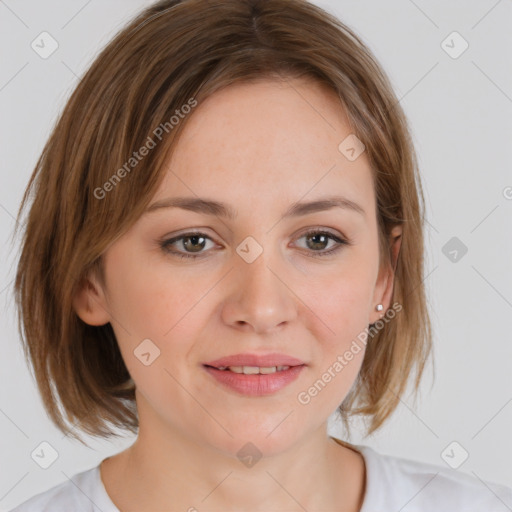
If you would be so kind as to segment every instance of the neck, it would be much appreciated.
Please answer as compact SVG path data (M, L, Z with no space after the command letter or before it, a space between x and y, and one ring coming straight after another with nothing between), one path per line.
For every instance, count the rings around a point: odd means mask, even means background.
M140 421L138 439L125 451L104 461L101 468L103 482L113 502L123 512L146 510L207 510L212 512L230 510L242 510L246 512L261 512L271 510L303 511L332 510L359 512L364 492L364 461L359 453L349 447L348 443L338 443L326 434L326 424L283 448L277 446L263 454L243 438L232 439L223 445L209 440L192 438L187 433L157 421ZM240 455L236 455L244 444L246 450ZM139 415L148 420L148 415Z

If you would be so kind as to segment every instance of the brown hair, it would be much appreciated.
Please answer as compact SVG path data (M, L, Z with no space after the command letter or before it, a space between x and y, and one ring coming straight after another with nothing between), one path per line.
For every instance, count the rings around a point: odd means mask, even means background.
M337 18L305 0L163 0L142 11L101 51L69 99L46 144L28 184L18 212L19 219L32 191L33 199L27 219L15 281L18 322L26 359L32 363L45 410L59 429L83 442L67 421L90 435L102 437L117 436L112 426L136 432L138 425L134 385L122 358L111 324L92 326L82 322L73 309L73 297L91 270L103 281L101 254L141 216L164 176L163 167L190 116L178 114L230 83L270 78L309 77L335 90L350 120L353 132L365 144L373 175L376 196L381 264L389 263L389 234L394 225L403 225L401 249L396 268L393 297L403 310L369 339L361 370L354 386L339 409L346 427L350 415L359 414L370 418L369 434L378 428L396 408L414 367L416 371L415 391L431 351L431 329L425 296L423 266L423 228L424 202L415 153L404 114L387 77L361 39ZM156 145L140 161L133 154L151 141ZM157 142L155 132L159 126L162 136Z

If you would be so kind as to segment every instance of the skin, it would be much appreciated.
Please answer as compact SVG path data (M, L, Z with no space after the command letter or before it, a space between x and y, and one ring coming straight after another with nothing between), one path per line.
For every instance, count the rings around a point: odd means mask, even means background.
M390 307L395 264L400 245L400 228L395 229L391 266L379 268L377 219L371 169L365 152L351 162L337 149L340 142L352 132L336 94L321 85L301 78L283 82L264 80L250 84L234 84L212 95L196 107L166 168L164 181L151 202L182 195L225 201L239 212L235 220L174 208L164 208L142 215L131 229L113 243L104 254L106 284L104 288L94 279L76 295L75 309L82 320L94 326L111 322L127 367L135 383L140 429L135 443L126 450L101 462L101 477L112 500L122 512L148 510L269 511L360 510L365 490L365 464L360 453L339 444L327 435L327 420L349 392L364 359L364 346L307 406L298 402L297 394L308 389L350 346L353 340ZM204 370L202 363L239 352L263 353L280 352L297 357L308 364L299 377L281 391L266 397L246 397L222 386ZM340 207L279 221L283 213L294 201L310 201L337 193L363 206L365 215ZM195 228L208 237L204 245L183 238L172 245L176 252L202 255L197 260L183 259L164 252L157 241L183 234ZM132 352L147 337L160 348L160 356L147 367ZM335 240L303 236L312 229L326 230L352 242L327 257L313 257L336 246ZM248 235L254 238L264 250L254 262L248 264L235 250ZM238 450L250 440L263 456L253 467L245 467L237 457ZM385 309L380 313L374 308L381 302Z

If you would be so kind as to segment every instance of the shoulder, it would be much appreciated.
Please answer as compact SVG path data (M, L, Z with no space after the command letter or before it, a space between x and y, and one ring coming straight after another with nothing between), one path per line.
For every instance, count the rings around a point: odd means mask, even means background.
M389 509L404 510L411 512L451 512L455 510L464 510L464 512L510 512L512 508L512 488L482 480L477 477L446 467L379 453L369 446L353 446L360 451L365 459L367 474L367 488L361 512L379 512L384 502Z
M106 512L102 507L100 489L98 488L99 472L99 466L82 472L75 475L71 478L45 491L33 496L10 511L11 512L68 512L72 510L83 512L97 512L99 507Z

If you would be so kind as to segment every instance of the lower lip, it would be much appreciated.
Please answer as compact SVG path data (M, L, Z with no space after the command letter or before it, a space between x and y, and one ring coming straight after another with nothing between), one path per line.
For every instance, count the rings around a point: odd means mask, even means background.
M249 375L236 373L228 370L221 370L208 366L204 366L207 372L211 375L218 381L228 387L246 396L260 396L269 395L278 392L297 378L305 365L291 366L289 369L269 374L251 374Z

